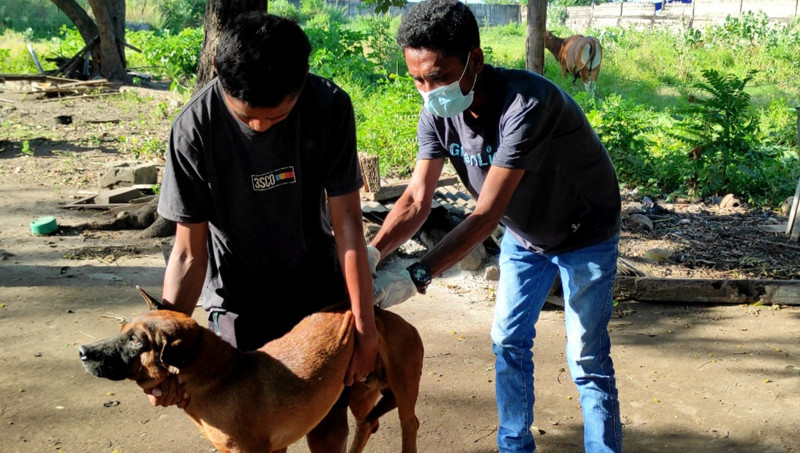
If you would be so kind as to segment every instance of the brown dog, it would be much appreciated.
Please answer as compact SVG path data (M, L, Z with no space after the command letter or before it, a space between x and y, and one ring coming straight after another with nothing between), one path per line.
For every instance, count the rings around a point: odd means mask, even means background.
M268 343L257 351L241 352L184 314L167 310L156 310L161 303L139 289L152 311L140 315L124 325L121 334L78 348L84 367L93 375L114 380L133 379L142 389L151 390L170 374L176 374L191 399L184 409L218 451L236 453L278 451L295 442L314 428L330 410L344 388L343 382L354 348L354 318L350 310L344 308L328 310L309 315L284 336ZM419 424L415 414L423 357L422 342L416 329L396 314L376 308L375 316L379 337L379 355L375 369L366 382L353 384L349 405L357 425L350 452L362 452L370 435L378 429L380 416L397 406L401 423L403 452L416 452L416 435Z
M555 36L549 31L545 32L545 46L560 63L563 77L569 72L573 77L573 83L580 76L586 90L594 97L596 82L602 62L602 48L599 42L595 37L589 36L575 35L562 39Z

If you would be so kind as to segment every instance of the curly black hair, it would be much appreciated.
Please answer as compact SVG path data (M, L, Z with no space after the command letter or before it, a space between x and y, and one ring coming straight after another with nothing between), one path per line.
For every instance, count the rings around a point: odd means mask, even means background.
M238 16L225 26L219 37L214 61L217 74L224 90L231 96L248 104L252 107L274 107L284 101L286 96L300 91L305 81L309 66L308 61L311 50L311 45L307 36L297 23L289 19L262 12L250 12Z
M426 0L412 6L404 16L399 27L396 39L402 50L409 48L425 48L439 52L446 56L455 56L465 62L468 54L474 47L480 47L479 28L475 17L467 5L457 0Z

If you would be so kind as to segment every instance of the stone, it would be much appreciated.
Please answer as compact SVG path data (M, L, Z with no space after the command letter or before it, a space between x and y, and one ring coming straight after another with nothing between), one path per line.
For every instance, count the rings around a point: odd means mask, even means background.
M790 196L785 200L781 206L781 213L784 215L789 215L791 210L791 208L794 202L794 196Z
M94 203L100 205L112 204L127 203L135 199L143 197L143 192L139 189L128 187L121 187L114 189L106 190L99 193L94 199Z
M488 281L499 281L499 267L495 265L490 265L485 268L484 273L484 279Z
M485 248L483 244L479 244L476 248L471 251L469 255L462 259L459 264L460 269L470 271L474 271L478 270L481 266L486 255Z
M654 226L651 219L645 215L641 214L633 214L628 217L629 222L635 227L642 228L648 230L652 230Z
M720 208L725 209L733 208L741 206L742 204L741 200L740 200L732 194L727 194L720 202Z
M113 165L99 174L98 185L103 188L126 187L141 184L148 184L155 185L158 181L158 166L152 163L122 162Z
M651 261L658 263L663 263L669 260L672 254L668 251L664 249L658 248L654 248L646 251L645 254L645 258Z

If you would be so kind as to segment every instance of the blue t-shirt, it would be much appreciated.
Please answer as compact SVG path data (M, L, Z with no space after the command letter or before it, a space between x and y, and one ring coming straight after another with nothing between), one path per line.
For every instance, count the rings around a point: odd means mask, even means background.
M575 100L547 79L527 71L498 68L486 65L483 71L483 83L487 101L475 119L468 113L449 118L436 117L423 109L418 123L419 159L449 158L468 191L477 199L491 165L526 170L501 220L508 230L531 251L549 253L566 252L598 243L610 237L619 230L621 203L618 182L610 157Z
M231 115L224 102L221 84L215 79L195 95L175 120L171 131L158 211L166 219L185 223L209 222L209 267L203 292L204 308L250 315L275 315L264 322L281 324L344 298L345 286L326 209L326 196L337 196L356 191L363 185L357 154L354 115L349 95L331 82L310 73L298 100L287 118L262 133L255 132Z

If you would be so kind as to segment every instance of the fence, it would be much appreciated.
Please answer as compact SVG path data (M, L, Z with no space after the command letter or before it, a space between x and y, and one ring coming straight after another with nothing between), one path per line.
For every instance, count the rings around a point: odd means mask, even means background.
M611 26L636 27L652 27L657 26L695 28L704 28L710 25L722 23L727 16L739 17L744 13L762 11L768 16L770 22L789 22L800 16L800 0L694 0L690 3L677 2L659 3L606 3L583 7L567 7L566 25L572 29L602 28Z
M499 5L477 4L469 3L468 6L475 16L479 25L505 25L511 23L520 23L522 20L521 12L522 8L518 5ZM362 15L367 15L374 14L374 7L365 5L360 1L336 0L326 0L326 4L341 9L347 17L356 17ZM406 9L413 4L410 3L403 8L391 7L389 11L390 15L401 15L405 13ZM299 7L299 0L289 0L289 2Z

